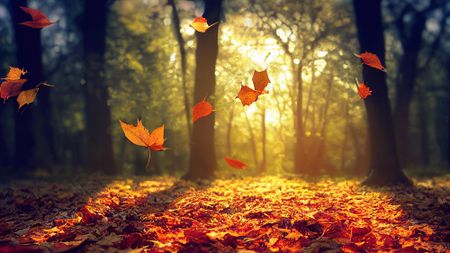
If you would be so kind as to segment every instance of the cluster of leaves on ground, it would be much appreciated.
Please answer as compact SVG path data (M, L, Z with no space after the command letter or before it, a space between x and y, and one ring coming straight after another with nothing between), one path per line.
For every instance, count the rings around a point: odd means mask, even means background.
M366 252L383 251L412 252L448 252L450 237L450 194L448 178L416 182L416 188L397 187L373 189L362 187L355 181L322 180L315 182L274 177L220 180L195 184L168 178L146 180L141 178L113 180L95 178L71 184L22 182L11 184L0 191L0 252L203 252L271 252L324 252Z

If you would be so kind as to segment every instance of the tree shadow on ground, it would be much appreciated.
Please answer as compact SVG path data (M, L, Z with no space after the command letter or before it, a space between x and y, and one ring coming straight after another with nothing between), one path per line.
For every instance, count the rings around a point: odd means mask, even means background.
M42 242L69 242L81 233L90 234L98 234L96 240L100 240L104 237L112 233L128 235L139 231L141 223L145 222L145 215L161 213L165 212L177 198L181 196L189 189L205 189L210 186L210 181L193 183L180 180L172 180L163 184L154 179L141 177L131 178L95 177L97 178L71 180L56 182L12 181L0 189L0 238L0 247L10 246L29 247L25 250L41 250L47 252L42 246ZM114 204L114 197L118 196L107 189L116 187L114 182L122 182L124 188L136 193L134 205L125 207ZM100 214L94 209L105 205L104 200L112 199L109 205L109 210ZM83 252L88 240L74 247L70 246L70 250L76 252ZM64 234L51 235L48 231L55 227L62 228ZM46 239L41 242L31 240L37 235ZM151 190L145 194L139 194L143 189L149 190L149 187L155 187L155 191ZM128 201L125 197L121 199L122 204ZM76 223L74 217L81 218ZM114 192L121 192L120 188Z

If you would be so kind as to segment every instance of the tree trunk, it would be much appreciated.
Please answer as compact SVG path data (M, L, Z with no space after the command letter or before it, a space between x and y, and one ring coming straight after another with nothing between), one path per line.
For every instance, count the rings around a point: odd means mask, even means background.
M228 156L232 156L232 145L231 140L232 140L231 136L233 124L234 114L234 104L233 104L230 109L229 114L227 127L226 136L226 148L227 148L226 152Z
M257 146L256 139L251 123L249 118L245 110L244 108L245 117L250 135L251 144L252 154L254 161L255 168L257 168L259 159L258 160Z
M38 167L45 168L49 168L54 160L55 156L51 119L51 110L50 99L48 89L43 89L39 94L36 105L30 105L21 110L15 110L15 144L14 165L18 175ZM18 7L27 6L27 0L11 0L10 3L12 21L15 38L17 61L18 67L23 68L28 71L25 77L29 81L24 85L24 89L28 89L33 88L43 81L42 47L41 43L40 30L27 27L18 24L29 19L31 17Z
M348 101L345 106L345 112L344 117L345 121L344 130L344 137L342 145L341 162L340 168L341 172L344 172L346 168L346 164L347 158L346 156L347 152L347 147L349 134L350 126L349 103Z
M267 161L266 142L266 109L267 108L263 107L261 117L262 117L261 124L261 128L262 136L261 134L262 153L262 159L259 167L259 171L263 173L267 171Z
M181 74L183 94L184 98L184 102L185 112L189 144L191 141L191 137L192 133L191 126L191 121L192 121L190 113L191 108L188 96L187 79L187 57L185 47L185 43L184 39L180 30L181 29L179 16L177 8L174 0L168 0L168 4L172 7L172 17L174 33L177 40L178 45L179 49L181 64Z
M111 115L110 108L108 104L108 90L105 80L105 61L106 39L106 27L108 8L108 0L84 0L85 7L83 32L84 40L84 57L86 96L86 123L87 145L87 165L89 169L101 171L105 173L115 173L111 131Z
M420 163L426 167L430 164L429 140L428 127L428 113L426 112L429 112L427 105L426 96L426 92L424 88L425 87L421 87L418 93L418 110L419 116L420 142Z
M6 167L10 165L10 154L8 146L6 139L6 133L7 129L6 124L2 123L1 125L0 123L0 167ZM5 116L6 107L3 105L4 106L0 106L0 118L5 118L6 114Z
M307 129L308 117L310 113L309 114L309 109L310 107L313 94L313 91L315 79L315 64L314 59L313 59L311 63L311 72L312 78L311 76L311 81L309 89L308 94L306 105L304 118L303 121L304 128L305 130ZM314 113L313 115L310 117L314 117ZM313 56L314 57L314 53Z
M197 41L196 58L195 84L194 93L194 102L198 102L202 100L207 96L214 96L216 83L215 73L216 63L218 52L218 41L219 23L208 29L205 33L196 32ZM191 146L190 163L188 173L183 177L189 180L214 177L214 173L217 165L216 162L214 140L214 134L215 114L212 114L193 125L193 136ZM205 6L203 17L207 19L210 25L220 20L221 8L222 0L204 0Z
M420 12L415 15L414 22L410 32L410 36L406 38L401 38L403 50L404 53L400 62L399 76L396 87L396 100L394 114L396 135L397 139L400 162L402 166L406 166L410 155L409 149L410 115L410 106L415 86L418 69L418 60L419 54L422 44L422 33L425 27L426 18L424 12Z
M296 78L297 84L297 94L295 122L296 122L295 126L296 134L296 142L294 150L294 158L295 164L294 162L295 169L294 169L296 173L307 173L307 169L305 167L305 158L304 141L303 143L304 137L304 132L302 112L303 98L303 86L302 73L303 67L301 63L297 66L297 74Z
M370 152L369 176L364 182L364 184L371 185L384 185L404 183L411 183L403 173L398 160L395 137L386 81L386 73L370 67L363 65L363 78L366 84L373 90L373 94L364 100L365 105L368 117ZM376 54L384 65L385 62L385 54L384 39L381 10L381 1L371 0L353 0L358 37L361 52L369 51Z
M447 74L447 103L448 107L447 122L447 147L446 151L444 155L446 159L447 167L448 168L450 168L450 120L449 116L450 112L450 61L450 57L448 57L447 60L446 68Z

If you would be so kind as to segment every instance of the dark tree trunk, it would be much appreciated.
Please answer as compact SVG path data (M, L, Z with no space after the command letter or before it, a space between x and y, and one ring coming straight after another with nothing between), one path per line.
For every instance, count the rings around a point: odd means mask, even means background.
M386 81L386 73L370 67L363 65L363 78L366 84L373 90L373 94L364 100L368 117L370 152L369 176L364 182L364 184L371 185L384 185L404 183L411 183L403 173L398 160L395 137ZM353 0L359 42L361 52L367 51L377 54L383 64L385 63L385 54L384 37L382 24L381 5L381 1L377 0Z
M185 113L189 144L191 140L192 131L191 122L191 117L190 110L191 108L188 96L187 79L187 56L185 48L185 41L180 30L181 29L179 16L177 8L174 0L168 0L168 4L172 7L172 16L174 33L177 40L178 45L179 49L181 64L181 73L182 85L184 100Z
M87 165L89 169L101 171L105 173L111 173L115 171L111 132L111 115L110 108L108 104L108 93L107 86L105 82L105 60L106 38L106 26L108 10L108 0L85 0L84 24L83 28L84 44L84 60L86 88L86 123L87 145Z
M6 133L7 129L6 124L2 123L1 125L0 123L0 168L2 167L6 167L10 165L10 154L8 145L6 139ZM5 106L3 105L4 106L0 106L0 118L5 118L6 110Z
M218 41L219 23L208 29L205 33L196 32L197 41L196 58L195 84L194 93L194 103L202 100L208 96L214 96L216 83L215 73L216 63L218 52ZM192 180L203 178L210 178L214 177L214 173L217 165L216 162L214 140L214 135L215 113L197 122L193 126L193 136L191 145L190 164L189 169L184 178ZM220 20L221 8L222 0L204 0L205 8L203 15L208 21L210 25Z
M426 92L424 88L425 87L421 87L418 93L418 111L419 117L418 117L420 133L420 163L425 166L429 165L430 163L429 141L428 126L428 112L429 112L426 99Z
M446 151L444 155L446 159L447 167L448 168L450 168L450 117L450 92L450 56L448 59L447 57L447 62L446 66L447 72L447 103L448 107L447 120L447 147Z
M406 166L410 158L409 145L410 119L410 106L416 81L418 70L418 60L419 54L422 44L422 33L425 27L426 17L423 12L418 12L415 16L413 24L409 36L405 38L401 38L402 45L404 53L400 61L399 76L396 87L396 96L394 114L396 135L397 139L399 156L401 165Z
M15 110L15 144L14 165L18 174L40 167L48 169L54 160L55 154L51 120L51 110L50 99L48 89L42 89L37 99L36 105L30 105L22 110ZM12 21L15 38L17 61L18 67L23 68L28 71L25 77L28 80L23 89L33 88L43 81L42 48L41 44L40 29L35 29L23 26L18 24L30 19L30 16L22 11L19 6L27 6L27 0L11 0L10 3Z

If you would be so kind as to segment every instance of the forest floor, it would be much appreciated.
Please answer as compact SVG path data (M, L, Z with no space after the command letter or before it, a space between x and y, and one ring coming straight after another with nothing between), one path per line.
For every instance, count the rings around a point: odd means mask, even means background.
M239 252L300 252L372 252L376 251L417 252L449 252L450 243L450 181L448 177L415 181L415 188L394 187L386 188L364 188L356 181L323 179L313 182L292 178L267 177L219 180L194 184L170 178L144 178L122 179L93 178L75 183L56 183L25 181L11 183L0 190L0 252Z

